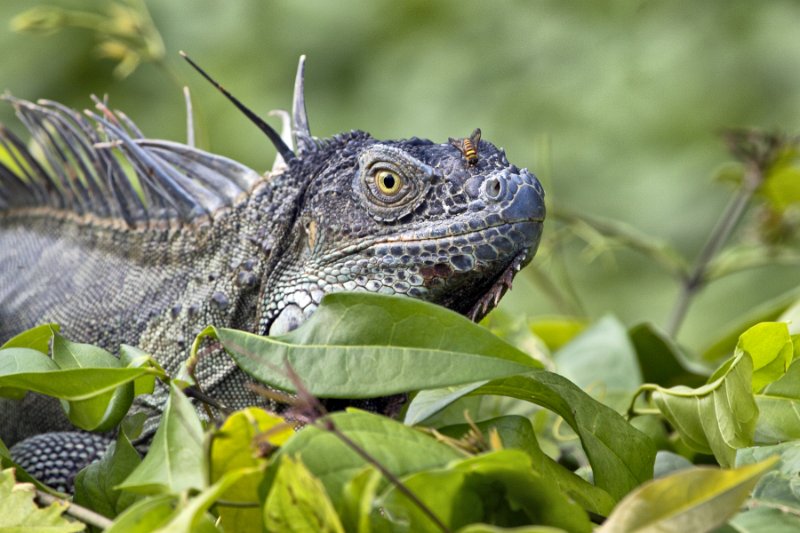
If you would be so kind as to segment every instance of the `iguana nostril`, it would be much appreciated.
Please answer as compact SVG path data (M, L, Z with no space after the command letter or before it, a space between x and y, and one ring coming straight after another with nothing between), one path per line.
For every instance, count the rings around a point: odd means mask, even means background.
M490 177L485 181L484 191L486 195L490 200L497 201L502 197L504 189L503 182L495 177Z

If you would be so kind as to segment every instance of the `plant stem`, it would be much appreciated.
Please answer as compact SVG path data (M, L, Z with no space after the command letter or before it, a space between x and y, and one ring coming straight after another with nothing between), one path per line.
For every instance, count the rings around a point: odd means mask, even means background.
M423 512L439 529L445 533L450 533L450 529L440 520L426 504L422 501L392 473L360 446L337 428L330 420L321 420L322 427L337 436L341 441L369 463L379 470L384 477L390 482Z
M679 295L666 327L667 334L674 338L686 316L690 304L694 296L702 289L706 282L705 274L711 261L727 241L744 214L749 203L758 187L763 180L763 173L759 166L751 163L747 166L742 185L734 197L723 212L696 261L695 266L689 276L684 278Z
M36 494L37 499L44 505L50 505L57 502L67 506L64 512L86 524L102 529L106 529L112 525L112 521L105 517L91 510L73 503L68 500L61 499L44 492L37 489Z

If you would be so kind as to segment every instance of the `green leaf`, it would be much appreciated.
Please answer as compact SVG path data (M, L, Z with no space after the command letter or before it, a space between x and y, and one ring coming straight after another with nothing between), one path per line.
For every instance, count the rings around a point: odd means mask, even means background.
M684 352L671 338L649 323L642 323L632 328L629 333L632 342L637 356L639 367L646 382L653 383L666 387L680 384L690 386L699 386L703 384L710 372L707 368L689 359Z
M202 489L206 483L206 464L203 451L203 428L194 407L180 390L170 382L170 394L159 425L147 454L142 462L117 488L141 494L171 493L176 494L188 489Z
M25 331L13 337L1 346L0 350L8 348L29 348L40 352L44 354L48 354L50 349L50 342L54 335L61 328L56 324L44 324Z
M298 329L280 337L265 337L228 329L214 329L216 337L242 368L260 381L281 389L294 390L294 384L286 374L284 364L288 362L312 394L323 397L346 398L366 398L423 389L455 385L516 374L539 368L541 364L471 321L445 308L414 299L362 293L337 293L325 296L319 309Z
M763 322L750 328L741 335L736 349L737 353L741 351L749 355L753 361L753 369L752 388L753 392L758 392L768 384L781 378L786 372L793 358L793 346L787 324L782 322Z
M489 381L481 381L470 384L436 389L425 390L418 393L407 407L404 419L404 423L408 425L415 425L425 420L454 402L487 383Z
M754 441L763 444L775 444L789 440L800 439L800 359L796 359L789 367L788 371L778 380L766 386L762 392L754 396L759 410L759 415L756 425Z
M242 479L255 473L261 473L261 467L253 467L234 470L228 472L215 483L191 499L174 514L167 523L162 524L154 533L192 533L206 531L219 531L214 525L207 513L211 506L215 504L227 490Z
M72 424L86 430L102 432L114 428L122 419L128 411L133 401L134 393L134 386L133 381L129 381L109 391L88 399L63 403L65 411ZM56 333L53 338L52 352L53 360L61 369L108 368L118 369L122 367L122 363L110 353L100 348L87 344L72 343Z
M0 349L0 389L13 388L32 391L70 401L82 401L106 393L145 374L156 372L149 368L82 368L60 369L52 359L35 350L23 348Z
M530 328L531 332L541 339L551 351L556 351L571 341L579 334L586 329L587 323L585 319L580 319L572 317L558 317L556 318L539 318L530 324Z
M81 471L75 479L75 489L74 502L92 510L112 519L142 497L115 488L142 462L140 457L123 430L99 461L92 463Z
M504 416L477 423L477 427L486 437L492 429L497 431L504 449L520 449L530 456L533 469L544 478L555 482L561 491L586 510L601 516L608 516L616 501L605 491L589 483L549 457L540 449L532 424L528 418L520 416ZM437 431L452 438L462 438L470 429L471 425L463 424L441 428Z
M237 412L230 416L215 435L212 442L210 470L212 483L219 480L228 472L244 468L265 467L267 461L260 456L259 444L256 440L259 435L269 432L269 443L274 446L282 445L295 431L281 418L256 407L252 407ZM262 520L263 514L259 506L245 507L219 506L218 511L221 527L225 530L244 533L250 531L261 532L263 528ZM230 502L245 503L259 503L258 487L263 477L263 471L258 469L243 477L219 498Z
M733 533L797 533L800 529L800 517L796 515L785 513L778 509L771 509L762 507L749 510L738 514L728 523Z
M627 408L631 397L643 381L635 352L624 326L614 317L608 316L603 318L570 342L555 354L556 367L559 373L599 400L620 412L624 412Z
M550 481L532 468L530 456L518 450L502 450L454 462L442 468L415 473L401 480L448 528L454 529L476 522L490 522L506 525L545 525L559 527L575 533L591 531L591 525L585 512L554 487ZM381 510L380 514L396 524L408 524L411 531L435 531L434 525L425 513L392 484L378 500L377 505Z
M330 414L321 423L331 423L340 431L382 464L397 477L417 471L442 466L462 455L450 447L437 441L428 435L385 417L361 411L353 410ZM343 442L337 435L314 426L307 426L286 442L276 454L276 458L285 455L296 456L312 474L320 479L336 508L340 508L342 496L342 487L368 464L365 459ZM264 485L268 487L276 472L272 462Z
M619 533L641 531L673 532L677 533L709 531L723 524L736 513L761 475L774 466L775 461L771 460L731 470L723 470L707 467L693 467L644 484L622 500L596 533Z
M264 521L267 531L298 532L344 533L344 529L323 485L303 464L300 460L284 454L279 460L277 472L264 506Z
M168 522L174 511L174 496L164 494L142 499L128 508L113 522L112 526L105 530L105 533L151 533Z
M66 533L84 530L84 524L70 521L60 515L69 507L66 503L55 502L43 509L34 504L35 490L33 484L15 484L14 472L12 468L0 471L0 531L17 532L30 531L34 532L41 531L56 533Z
M688 446L703 453L713 453L723 467L732 466L737 448L749 446L753 441L758 411L751 387L753 362L747 354L740 353L716 372L711 383L695 389L679 386L670 388L654 387L653 401Z
M341 518L345 531L357 533L370 533L372 529L370 518L377 492L381 479L381 473L372 466L367 466L346 483L342 491Z
M772 470L763 475L752 492L750 506L774 507L788 510L796 515L800 516L800 487L797 481L800 476L800 442L794 441L772 446L765 446L742 449L737 452L736 461L737 466L751 465L765 460L772 457L779 457L779 461Z
M519 376L493 381L476 390L472 394L493 394L512 397L531 402L546 408L561 416L578 435L592 467L596 485L609 493L612 497L619 499L642 482L652 478L656 450L651 440L624 420L617 412L593 399L571 382L559 375L544 371L536 371L523 376Z
M782 294L758 306L726 328L724 333L706 349L702 353L701 359L705 361L717 361L729 357L733 354L741 333L756 324L768 321L783 320L782 314L800 300L800 288Z
M486 524L471 524L458 530L457 533L569 533L562 529L546 526L525 526L509 528L505 528Z
M776 211L782 211L791 205L800 203L800 168L787 164L779 166L769 172L765 181L762 186L761 191Z

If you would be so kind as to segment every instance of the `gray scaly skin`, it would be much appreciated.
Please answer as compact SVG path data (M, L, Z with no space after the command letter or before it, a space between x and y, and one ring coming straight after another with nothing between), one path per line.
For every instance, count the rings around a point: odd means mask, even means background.
M205 325L235 328L263 335L284 333L299 326L315 310L324 294L337 291L363 291L411 296L443 305L478 320L496 305L515 273L532 259L540 238L544 211L543 190L533 174L508 163L504 152L484 140L476 144L477 160L456 142L438 144L425 140L380 141L359 130L320 140L310 136L303 98L303 62L301 58L295 90L292 133L297 150L268 131L282 156L276 170L263 176L231 160L176 143L146 139L126 117L97 102L100 113L87 118L52 102L32 103L8 97L38 146L36 159L6 128L0 129L0 144L15 155L16 164L0 165L0 343L26 329L45 322L59 323L66 337L116 351L121 343L135 345L154 355L169 373L175 374L186 359L191 341ZM41 438L51 440L70 427L53 401L31 395L20 404L7 400L0 407L0 436L9 444L28 438L16 447L21 461L35 471L44 458L29 455ZM248 378L219 350L203 356L195 372L200 390L232 409L265 403L247 388ZM139 408L157 417L165 398L165 390L139 400ZM119 153L134 170L144 193L137 193L120 161ZM96 446L85 460L96 458L103 450Z

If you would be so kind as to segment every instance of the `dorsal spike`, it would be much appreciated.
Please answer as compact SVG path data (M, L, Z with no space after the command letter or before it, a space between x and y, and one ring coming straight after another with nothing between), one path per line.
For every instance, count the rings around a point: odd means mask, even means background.
M213 85L241 111L252 122L268 137L283 158L287 163L296 157L293 151L284 142L279 135L273 128L230 93L192 60L185 52L179 51L180 55L196 70L208 81Z
M275 116L280 118L282 124L281 133L281 137L283 140L290 148L293 147L291 119L287 111L279 109L269 111L268 116ZM278 153L272 167L272 172L280 172L286 169L286 164L280 154Z
M312 138L309 127L304 95L304 76L306 55L300 55L295 81L292 110L293 122L293 133L297 149L300 153L312 151L316 148Z

